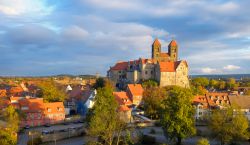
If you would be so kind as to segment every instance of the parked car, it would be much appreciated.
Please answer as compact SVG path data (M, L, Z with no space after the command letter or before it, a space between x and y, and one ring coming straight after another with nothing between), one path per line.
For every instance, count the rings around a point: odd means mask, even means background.
M51 125L47 123L48 124L43 125L46 127L50 127Z
M43 130L42 132L43 136L45 134L49 134L50 132L46 130Z
M29 129L30 127L31 126L27 125L23 128L25 129Z

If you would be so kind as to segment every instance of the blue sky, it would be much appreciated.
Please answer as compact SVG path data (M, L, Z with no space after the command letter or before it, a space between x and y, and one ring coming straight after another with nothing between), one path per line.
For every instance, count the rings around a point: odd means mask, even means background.
M151 44L155 38L159 38L162 44L163 50L167 51L167 46L172 38L176 39L179 45L180 58L188 61L190 70L190 74L220 74L243 73L250 73L250 17L249 0L148 0L50 0L0 0L0 51L1 55L0 60L0 75L8 76L17 75L36 75L73 74L93 74L98 73L105 75L109 67L113 65L116 61L136 59L140 57L146 58L150 57L151 51Z

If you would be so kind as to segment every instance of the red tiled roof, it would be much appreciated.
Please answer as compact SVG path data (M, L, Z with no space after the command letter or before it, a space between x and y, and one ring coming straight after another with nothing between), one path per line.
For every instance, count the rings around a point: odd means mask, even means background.
M24 98L26 99L22 99L18 101L21 109L23 107L28 107L28 110L22 110L25 112L42 112L43 108L43 99L41 98L28 99Z
M208 101L209 106L214 107L220 105L229 104L230 106L230 102L228 97L228 93L215 92L211 92L206 94L205 95Z
M116 100L117 101L119 105L131 105L132 103L128 96L127 97L127 93L125 92L113 92L114 95Z
M141 84L128 84L128 89L131 93L133 96L142 96L143 94L143 89Z
M161 44L157 38L156 38L153 43L153 45L161 45Z
M160 53L160 57L169 57L169 54L167 53Z
M18 87L11 87L10 92L12 94L19 93L23 92L23 89L21 87L17 86Z
M160 70L162 72L175 72L175 63L171 61L167 61L169 62L159 62Z
M55 102L51 103L44 103L43 107L44 109L44 113L47 114L62 113L64 113L64 107L63 102ZM49 110L50 108L50 112Z
M1 89L0 92L0 97L6 97L7 96L7 92L6 89Z
M177 68L181 62L182 61L177 61L175 62L171 61L167 61L165 62L159 62L160 70L162 72L175 72Z
M116 66L111 67L110 71L111 70L126 70L128 66L128 62L119 62L114 65Z
M174 40L172 40L169 44L169 46L177 46L177 42Z

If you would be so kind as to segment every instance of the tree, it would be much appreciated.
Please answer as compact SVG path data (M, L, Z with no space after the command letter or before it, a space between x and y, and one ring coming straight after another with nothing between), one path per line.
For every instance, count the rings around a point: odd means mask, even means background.
M247 128L248 130L248 121L246 117L245 117L243 113L232 107L229 108L221 110L214 110L212 113L212 114L209 119L209 127L211 130L214 136L220 140L221 144L222 145L223 145L232 141L247 139L248 135Z
M145 89L144 88L143 96L144 108L145 114L151 118L152 119L159 119L161 106L163 99L167 97L166 92L163 88L157 87L149 87Z
M213 88L218 88L218 83L220 83L216 80L212 79L209 81L209 86Z
M198 141L196 145L210 145L208 140L206 138L202 138L199 140Z
M106 144L112 145L114 142L114 138L116 135L117 139L117 143L119 143L119 138L121 134L121 132L124 128L125 124L121 121L119 117L119 113L117 111L118 105L112 93L113 89L110 87L105 86L105 87L100 88L97 90L97 94L95 102L95 104L92 111L91 112L88 121L89 119L88 125L89 123L89 131L90 135L97 136L98 136L101 141L102 143L102 141Z
M0 144L3 145L16 145L17 143L17 138L16 133L15 133L8 129L4 129L0 128Z
M20 121L19 115L16 109L11 105L9 105L5 110L3 114L4 118L4 119L7 123L7 128L14 132L17 132L19 128L19 119Z
M209 80L207 78L203 77L199 77L192 79L192 81L191 82L193 86L198 87L198 86L207 87L209 84Z
M6 124L5 128L0 129L0 144L3 145L15 145L17 142L17 137L16 132L18 131L19 127L19 119L20 121L19 115L17 111L13 106L9 105L5 110L3 113L3 118L6 123L7 121L7 126Z
M58 89L58 88L53 80L48 80L50 81L44 81L39 83L38 86L41 90L41 93L39 97L42 97L43 98L45 102L64 102L64 101L66 97L66 95L63 90Z
M226 85L225 81L219 81L218 87L220 90L224 90L226 86Z
M236 84L236 80L233 78L229 78L227 81L226 85L228 90L229 88L231 90L239 86L237 82Z
M163 108L161 114L161 123L163 127L164 132L166 136L167 137L171 139L177 139L177 144L180 145L182 140L183 139L187 137L191 136L195 134L194 117L194 109L192 105L192 101L191 100L193 96L191 90L185 88L175 87L173 89L168 92L168 97L163 102Z
M96 84L95 82L94 87L95 89L102 88L105 86L105 82L104 78L100 78L96 79Z
M154 80L147 80L143 82L142 85L144 89L155 87L159 86L158 85L158 82Z

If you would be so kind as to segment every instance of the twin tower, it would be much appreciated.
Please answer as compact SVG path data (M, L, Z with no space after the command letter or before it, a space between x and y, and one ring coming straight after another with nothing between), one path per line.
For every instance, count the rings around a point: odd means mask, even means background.
M165 61L177 61L178 59L178 46L176 41L174 40L171 41L168 46L168 53L165 53L161 52L161 44L158 39L155 39L155 40L152 45L152 59L153 59L160 62Z

